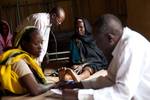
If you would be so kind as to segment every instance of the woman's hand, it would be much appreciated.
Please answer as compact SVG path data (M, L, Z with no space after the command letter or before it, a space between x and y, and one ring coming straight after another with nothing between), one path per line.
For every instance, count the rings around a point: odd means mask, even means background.
M83 68L83 66L81 65L73 65L72 68L77 74L81 73Z

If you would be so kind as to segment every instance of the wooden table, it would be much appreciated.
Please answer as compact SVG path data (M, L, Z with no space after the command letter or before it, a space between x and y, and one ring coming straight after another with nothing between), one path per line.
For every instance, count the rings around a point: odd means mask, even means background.
M32 96L34 97L29 96L28 94L20 96L4 96L0 98L0 100L62 100L61 96L57 95L50 91L47 91L47 92L37 96Z

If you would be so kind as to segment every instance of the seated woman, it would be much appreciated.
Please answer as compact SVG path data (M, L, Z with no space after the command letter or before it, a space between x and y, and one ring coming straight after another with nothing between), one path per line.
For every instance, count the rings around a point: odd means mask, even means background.
M20 47L16 49L11 49L5 52L1 55L0 56L0 94L1 96L3 92L3 95L14 94L20 94L29 93L32 95L38 95L50 89L52 85L47 83L46 79L42 71L40 66L38 64L35 59L36 58L40 55L42 42L43 40L40 34L36 28L34 27L26 27L21 33L20 37L21 37L18 41L18 43Z
M74 71L68 68L61 68L59 71L60 75L60 79L67 80L69 80L73 78L73 80L78 81L85 79L87 79L89 77L94 73L103 69L107 69L107 61L104 55L101 50L97 47L95 42L92 36L92 28L89 22L84 18L79 18L75 19L75 32L73 36L72 37L70 45L71 60L72 66L73 64L72 68ZM65 76L65 77L62 76L66 75ZM77 73L74 73L75 72Z
M10 31L9 25L6 21L2 20L0 20L0 54L1 54L6 50L11 47L12 47L12 38L13 36L11 32Z

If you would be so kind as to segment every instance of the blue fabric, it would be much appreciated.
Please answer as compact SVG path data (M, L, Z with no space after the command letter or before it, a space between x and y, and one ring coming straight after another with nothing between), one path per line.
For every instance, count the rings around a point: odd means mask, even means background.
M75 40L71 40L70 43L70 51L71 57L70 55L71 59L71 62L74 64L80 64L81 63L81 59L79 49L76 44Z
M75 30L75 31L71 39L70 46L71 58L70 56L71 60L71 61L73 65L76 64L87 64L92 68L94 72L96 72L102 69L107 69L108 62L100 48L98 48L94 39L92 35L92 28L90 24L87 20L83 18L83 20L82 18L84 24L85 30L85 34L83 35L79 35L81 34L77 31L79 30ZM75 26L75 29L77 29L78 28L79 27ZM77 21L74 22L76 22L75 25L77 25Z

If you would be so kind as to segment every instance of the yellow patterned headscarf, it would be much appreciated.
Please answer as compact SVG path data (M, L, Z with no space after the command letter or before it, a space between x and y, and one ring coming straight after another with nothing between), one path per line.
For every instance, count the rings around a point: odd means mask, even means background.
M21 60L21 59L25 59L26 63L28 64L30 68L34 70L34 73L35 71L37 75L36 76L37 80L39 80L39 82L43 83L43 84L47 82L43 72L42 71L41 67L39 65L35 59L33 59L33 57L29 55L30 54L20 49L12 49L10 50L9 50L5 52L1 55L0 56L0 90L4 91L5 93L5 90L9 91L15 94L22 94L27 92L27 90L23 87L21 85L19 81L19 77L18 77L17 73L14 72L11 67L13 66L13 64ZM17 34L15 42L15 47L19 47L20 44L19 43L22 37L26 30L32 28L36 28L33 26L27 26L29 27L25 27L19 34Z
M28 53L22 50L18 49L13 49L9 50L5 52L1 55L0 56L0 89L1 91L5 91L6 90L11 92L15 94L22 94L27 92L25 88L21 86L20 81L19 83L19 78L17 74L17 73L14 72L11 67L12 67L13 64L19 61L21 60L19 59L25 59L26 63L30 66L29 67L35 71L40 79L40 82L43 83L43 84L47 82L43 72L42 71L41 67L38 64L35 60L30 57Z

